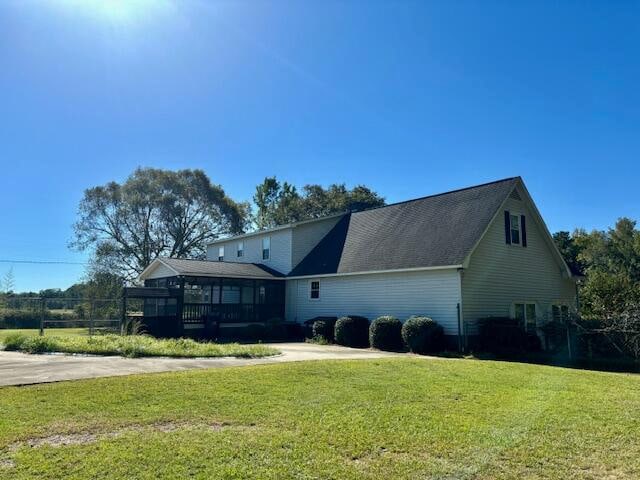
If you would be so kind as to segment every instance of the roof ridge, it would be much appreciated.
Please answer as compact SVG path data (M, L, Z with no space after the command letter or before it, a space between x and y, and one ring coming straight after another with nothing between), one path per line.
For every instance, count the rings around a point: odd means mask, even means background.
M447 191L406 200L396 202L359 211L349 212L344 213L354 213L354 214L367 212L384 208L403 204L427 199L445 195L451 194L483 187L499 183L520 179L521 179L521 176L509 177L484 183L462 188Z
M261 263L251 262L230 261L224 260L223 261L206 259L181 258L172 257L157 257L157 259L162 260L175 260L195 262L221 263L225 263L245 265L249 264L256 265L265 265Z

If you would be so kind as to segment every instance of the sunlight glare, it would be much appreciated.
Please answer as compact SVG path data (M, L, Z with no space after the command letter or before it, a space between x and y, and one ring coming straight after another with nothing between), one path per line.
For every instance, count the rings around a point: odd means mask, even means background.
M166 10L171 6L171 0L66 0L64 3L74 11L88 14L95 19L114 24L130 24Z

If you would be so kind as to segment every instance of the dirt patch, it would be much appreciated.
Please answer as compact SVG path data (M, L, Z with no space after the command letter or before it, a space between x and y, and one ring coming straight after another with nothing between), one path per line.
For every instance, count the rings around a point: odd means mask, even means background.
M135 425L123 427L119 429L108 432L85 432L69 434L58 434L45 437L31 438L14 443L5 448L4 452L11 454L24 447L37 448L45 446L58 447L72 445L82 445L94 443L101 440L116 438L125 434L133 432L154 432L169 433L181 430L190 429L203 429L215 431L219 431L225 428L237 428L241 429L254 427L254 425L248 426L240 425L236 426L225 423L214 422L210 423L178 422L160 422L148 425ZM0 458L0 468L12 468L16 466L15 462L10 458Z
M0 469L5 469L14 468L16 465L14 461L10 459L0 459Z

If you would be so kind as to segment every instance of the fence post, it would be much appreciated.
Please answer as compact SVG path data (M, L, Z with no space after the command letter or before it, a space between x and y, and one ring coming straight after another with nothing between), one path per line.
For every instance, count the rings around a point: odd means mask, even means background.
M43 318L45 317L46 299L42 297L41 302L40 323L39 335L42 336L44 335L44 323L45 319Z
M89 315L90 316L89 323L89 334L90 338L93 334L94 330L94 300L90 300L90 304Z
M123 289L122 298L121 310L120 329L120 334L123 335L126 322L127 308L127 296L126 289Z

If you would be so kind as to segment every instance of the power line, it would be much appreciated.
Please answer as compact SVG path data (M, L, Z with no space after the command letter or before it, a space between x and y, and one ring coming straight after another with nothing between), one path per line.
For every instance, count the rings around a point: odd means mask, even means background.
M57 265L88 265L88 263L86 262L58 261L52 260L48 261L44 260L18 260L4 259L0 259L0 263L23 264L34 264Z

